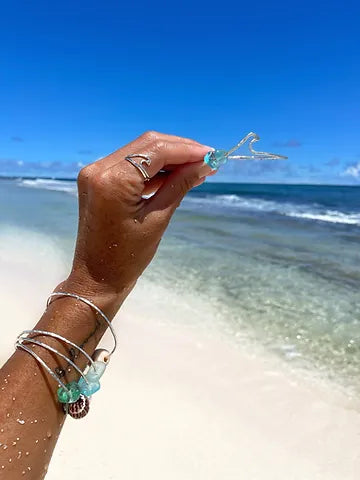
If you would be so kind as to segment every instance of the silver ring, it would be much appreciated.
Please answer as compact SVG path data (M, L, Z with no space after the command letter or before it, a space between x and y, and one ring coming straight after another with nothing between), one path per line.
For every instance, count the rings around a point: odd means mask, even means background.
M148 173L142 164L146 164L148 166L152 165L151 164L151 160L149 156L148 155L140 154L132 154L127 156L126 155L125 159L138 169L144 177L144 181L149 181L151 177L150 177ZM138 163L132 158L141 158L141 159L140 163Z

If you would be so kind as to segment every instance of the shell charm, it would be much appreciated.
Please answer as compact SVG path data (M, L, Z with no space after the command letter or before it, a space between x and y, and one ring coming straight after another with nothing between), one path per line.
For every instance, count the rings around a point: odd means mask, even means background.
M59 397L59 391L62 395L62 391L60 388L58 393L59 401L63 403L65 413L69 414L72 418L77 419L85 417L89 411L90 407L90 403L89 398L100 389L100 384L99 380L105 371L111 355L106 349L96 349L92 357L93 363L88 366L87 373L80 378L78 382L72 382L76 388L76 395L80 395L77 398L73 396L69 399L66 397L64 401L61 395ZM72 388L72 384L69 384L69 389ZM66 393L69 397L69 392L65 392L63 397ZM72 403L68 402L73 398Z
M95 350L93 355L92 358L95 362L97 361L102 362L106 364L110 361L110 354L108 350L99 348Z
M75 402L68 405L68 412L67 412L71 417L75 419L79 419L85 417L89 411L90 407L89 399L85 396L86 395L81 394L78 400Z

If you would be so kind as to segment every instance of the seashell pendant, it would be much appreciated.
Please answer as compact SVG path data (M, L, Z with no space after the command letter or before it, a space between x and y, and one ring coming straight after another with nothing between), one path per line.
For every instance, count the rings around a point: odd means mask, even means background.
M89 411L90 407L89 399L85 396L81 394L78 400L75 402L68 405L68 413L71 417L75 419L79 419L85 417Z
M94 351L92 358L95 362L100 361L98 362L102 362L106 364L110 361L110 354L108 350L99 348Z

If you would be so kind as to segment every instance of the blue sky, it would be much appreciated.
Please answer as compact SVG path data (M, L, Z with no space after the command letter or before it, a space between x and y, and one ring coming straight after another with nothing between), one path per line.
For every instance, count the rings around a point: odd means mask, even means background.
M245 181L327 183L360 183L360 138L359 131L360 97L360 30L358 26L360 7L357 2L241 2L142 2L98 1L54 2L8 0L3 2L0 23L0 174L73 176L79 167L109 153L148 129L192 137L206 144L221 148L229 147L251 130L260 134L259 149L289 155L289 161L245 164L230 162L216 178L225 181Z

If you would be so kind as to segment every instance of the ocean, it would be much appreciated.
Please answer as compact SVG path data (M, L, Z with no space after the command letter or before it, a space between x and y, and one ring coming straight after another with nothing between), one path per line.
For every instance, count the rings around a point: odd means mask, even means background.
M360 187L332 186L235 184L208 182L189 193L176 213L165 235L155 259L144 275L142 281L165 286L191 305L192 300L198 309L200 299L213 312L204 328L213 329L238 344L267 350L295 368L336 382L344 388L359 391L360 357ZM0 233L9 228L26 243L28 230L51 237L69 265L74 245L77 221L76 185L74 181L37 179L2 179L0 183ZM191 316L183 322L191 324Z

